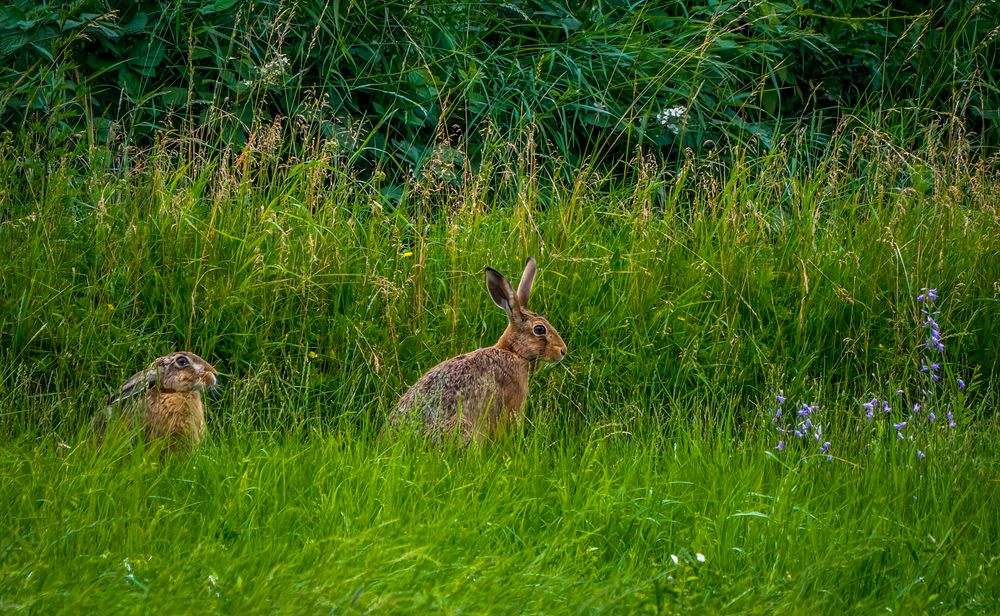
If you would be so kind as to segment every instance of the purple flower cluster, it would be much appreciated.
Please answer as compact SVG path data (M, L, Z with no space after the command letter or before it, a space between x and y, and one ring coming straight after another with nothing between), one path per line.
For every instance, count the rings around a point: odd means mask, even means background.
M927 307L921 308L921 313L924 317L923 326L927 331L927 337L924 344L927 351L933 351L942 352L946 349L941 339L940 327L934 317L939 316L940 312L933 309L932 302L938 299L937 290L924 288L924 292L917 296L917 302L927 303ZM922 369L926 369L925 365Z
M937 288L923 288L916 299L921 305L921 328L925 331L920 360L920 372L923 376L918 390L919 402L913 402L907 417L893 417L892 408L888 400L880 400L874 396L869 400L862 402L867 420L873 420L880 405L884 415L891 421L898 440L912 441L929 432L935 424L937 416L933 410L941 404L936 399L942 376L945 371L944 353L945 349L939 324L936 319L941 313L935 309L934 303L938 298ZM954 429L956 425L952 411L947 410L947 428ZM923 459L927 456L923 450L917 449L917 459ZM956 380L960 390L965 388L965 382L960 377ZM901 389L896 391L897 396L904 397L906 393Z
M875 418L875 409L880 406L880 401L877 397L873 397L870 401L864 402L863 406L866 410L866 416L869 420ZM881 401L881 409L884 414L889 414L893 411L887 399ZM901 389L896 395L902 395Z
M924 349L922 354L920 371L929 379L928 388L923 393L928 394L933 391L933 386L941 381L942 362L945 345L942 340L940 326L935 317L939 317L940 311L934 309L933 302L938 299L937 289L929 288L924 288L922 293L917 296L917 301L926 304L920 309L923 317L922 326L925 331ZM964 379L956 378L957 384L960 391L965 389Z
M782 414L782 406L787 400L780 391L776 398L776 406L771 417L771 421L779 435L779 441L774 449L778 451L784 451L786 447L786 438L793 435L797 441L791 440L789 442L807 443L810 438L820 444L819 452L826 455L828 461L832 460L832 455L828 453L831 443L823 440L823 428L816 415L819 410L818 406L804 403L794 414L787 416Z
M913 403L909 413L900 417L897 413L895 417L890 404L886 400L881 402L880 414L886 417L891 423L891 427L896 433L896 440L900 441L904 440L913 441L915 437L920 438L922 431L929 430L937 418L934 411L922 412L924 406L919 403ZM874 420L876 416L875 412L880 402L876 396L870 400L861 403L865 411L865 416L870 421ZM949 418L949 428L955 428L954 422ZM923 459L925 456L922 451L918 453L918 458ZM951 411L947 414L951 417Z
M867 419L873 422L884 416L884 427L874 432L890 434L889 425L896 434L895 442L912 442L917 460L925 459L935 443L943 441L941 436L957 428L953 410L941 398L942 377L954 378L959 390L965 390L966 384L961 378L955 377L945 355L945 345L938 320L940 312L934 308L939 296L936 288L923 288L916 299L920 306L923 343L919 348L920 379L913 387L895 389L895 399L891 393L883 398L870 394L861 403ZM790 407L784 412L785 397L780 390L775 398L775 405L770 420L779 436L775 451L791 450L805 452L816 444L820 455L832 460L830 452L831 442L824 439L823 427L818 414L820 406L802 403L799 408ZM947 422L939 422L935 411L946 414Z

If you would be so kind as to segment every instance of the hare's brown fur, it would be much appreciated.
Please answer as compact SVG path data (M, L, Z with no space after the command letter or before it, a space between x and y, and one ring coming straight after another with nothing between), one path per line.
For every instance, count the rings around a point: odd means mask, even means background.
M535 259L528 259L517 293L496 270L486 269L487 286L495 303L506 311L509 321L506 330L495 345L451 358L430 369L401 398L390 419L392 426L410 422L420 425L424 433L439 438L454 434L466 442L483 435L492 435L521 414L527 396L529 375L539 361L559 361L565 356L567 348L564 341L546 319L526 308L535 271Z
M130 430L141 429L149 439L165 442L170 449L196 445L203 441L207 433L204 409L201 398L201 390L215 386L217 371L213 366L192 352L175 352L157 359L144 370L134 375L111 396L106 410L94 420L98 439L102 439L114 417L115 406L120 405L122 423Z
M146 407L145 428L149 439L166 439L174 446L186 443L197 445L205 438L207 431L203 406L199 391L181 392L163 392L153 389L146 395Z

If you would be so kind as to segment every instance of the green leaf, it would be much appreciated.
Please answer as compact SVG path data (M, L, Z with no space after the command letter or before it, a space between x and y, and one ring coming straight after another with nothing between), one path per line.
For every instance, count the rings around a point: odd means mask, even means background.
M158 66L163 60L165 53L165 49L162 41L153 39L149 39L140 43L134 47L129 59L132 66L137 69L152 69Z
M214 13L224 12L229 10L241 0L214 0L216 2L208 3L200 9L201 15L210 15Z
M188 91L186 88L176 87L168 87L160 90L159 95L165 104L175 106L182 106L187 103Z
M757 511L748 511L744 512L738 512L730 515L729 517L733 518L738 517L757 517L765 519L770 519L770 516L764 513Z
M129 98L133 101L139 97L142 88L140 79L136 73L124 67L118 72L118 83Z
M128 23L122 26L123 31L127 34L137 34L143 31L147 24L149 18L147 13L140 11L139 10Z

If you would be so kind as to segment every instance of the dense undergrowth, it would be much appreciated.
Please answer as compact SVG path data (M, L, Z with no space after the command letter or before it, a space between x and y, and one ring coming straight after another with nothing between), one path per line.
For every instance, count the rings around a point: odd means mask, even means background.
M238 149L261 139L260 127L289 118L326 140L330 148L349 153L356 165L388 171L395 194L408 171L441 162L478 165L497 141L515 141L530 126L537 150L565 164L560 170L571 177L578 165L597 161L608 168L627 164L638 145L670 159L687 148L702 152L706 143L727 144L755 137L770 146L802 116L812 114L811 139L822 144L849 108L890 116L885 129L914 134L939 114L958 115L967 129L997 145L996 114L1000 107L997 5L990 2L959 0L933 4L871 0L793 2L765 1L628 2L619 0L583 3L524 0L509 2L394 1L321 3L271 0L53 1L16 0L0 8L0 129L32 135L30 152L22 159L34 172L44 174L50 157L73 153L69 141L111 148L121 141L147 146L165 133Z

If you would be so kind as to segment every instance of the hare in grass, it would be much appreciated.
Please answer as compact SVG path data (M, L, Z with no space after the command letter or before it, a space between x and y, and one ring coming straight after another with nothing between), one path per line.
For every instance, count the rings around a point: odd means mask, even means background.
M188 352L175 352L156 359L144 370L134 375L109 397L107 408L95 418L94 424L97 440L101 441L115 419L122 419L121 423L129 429L142 431L148 439L164 442L169 450L198 445L206 436L206 424L201 392L217 383L217 372L214 367L196 354ZM120 407L119 417L115 417L115 406Z
M485 269L486 286L492 299L507 315L508 325L496 344L448 359L427 371L402 397L390 417L390 425L394 428L407 423L418 424L424 434L437 438L455 435L464 443L496 433L498 429L521 416L527 394L529 375L540 361L559 362L567 353L567 345L546 318L528 310L527 306L536 270L535 258L528 258L516 292L500 273L490 268Z

